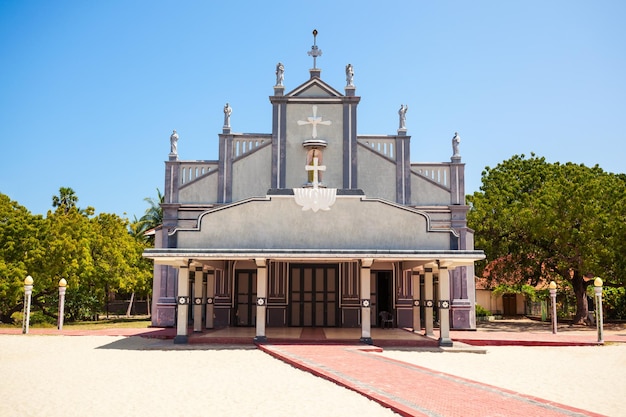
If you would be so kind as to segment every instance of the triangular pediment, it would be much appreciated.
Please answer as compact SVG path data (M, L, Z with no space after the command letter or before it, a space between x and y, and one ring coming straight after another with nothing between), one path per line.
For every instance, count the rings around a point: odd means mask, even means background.
M344 95L332 87L316 77L314 77L297 87L286 95L288 97L314 97L316 98L341 97Z

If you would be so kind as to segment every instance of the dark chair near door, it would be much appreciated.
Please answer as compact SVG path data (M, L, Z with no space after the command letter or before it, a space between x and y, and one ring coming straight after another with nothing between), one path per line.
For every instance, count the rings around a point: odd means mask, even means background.
M380 327L384 329L388 328L392 328L394 327L393 320L393 315L389 312L385 311L381 311L379 314L380 320Z

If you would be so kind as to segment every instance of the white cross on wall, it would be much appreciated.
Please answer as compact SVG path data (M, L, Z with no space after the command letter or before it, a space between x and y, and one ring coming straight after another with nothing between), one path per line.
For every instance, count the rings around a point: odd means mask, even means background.
M312 137L313 139L317 138L317 124L329 126L333 123L330 121L322 121L322 117L317 117L317 106L313 104L312 108L313 116L307 117L307 121L302 121L300 120L296 123L301 126L303 125L310 124L312 125Z
M305 167L306 171L313 171L313 179L312 184L314 189L317 189L319 184L318 177L319 170L320 171L324 171L326 170L326 166L321 165L323 166L318 165L318 158L314 157L312 163L313 161L313 165L306 165Z

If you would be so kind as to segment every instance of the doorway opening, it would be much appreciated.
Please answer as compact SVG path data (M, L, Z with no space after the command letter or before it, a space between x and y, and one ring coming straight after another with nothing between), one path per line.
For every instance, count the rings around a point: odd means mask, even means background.
M236 274L235 285L235 299L234 318L233 322L237 326L249 327L256 325L256 300L257 274L255 270L238 270Z
M377 323L380 325L381 312L387 312L391 314L391 318L395 316L393 308L393 288L392 271L376 271L376 284L375 288L376 292L376 317L378 318Z

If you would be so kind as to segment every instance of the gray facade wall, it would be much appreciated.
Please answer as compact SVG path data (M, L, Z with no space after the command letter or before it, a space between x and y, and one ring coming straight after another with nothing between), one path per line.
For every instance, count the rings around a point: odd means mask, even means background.
M358 178L358 188L363 190L366 196L371 197L380 198L395 202L396 198L396 166L395 162L363 146L359 146L357 155L359 163L357 168Z
M178 199L181 204L216 203L217 193L217 180L218 176L216 171L208 176L182 187L179 190L179 195Z
M331 125L316 125L317 139L327 141L327 147L321 150L324 154L320 165L326 166L326 170L322 175L322 181L328 188L343 188L343 107L341 103L335 104L317 104L317 116L322 118L322 120L331 122ZM307 151L303 146L304 141L312 138L312 128L310 124L300 125L296 121L306 121L308 117L312 116L312 103L292 103L287 106L286 118L290 121L286 126L286 188L293 188L300 187L307 182L307 173L305 169Z
M450 191L443 186L435 183L417 174L412 173L411 178L411 205L415 206L419 206L448 205L450 202Z
M271 146L265 146L257 150L242 156L233 162L232 169L233 176L232 185L232 201L238 201L254 196L265 196L271 187L271 177L272 173L271 160Z
M374 200L362 200L358 197L338 197L331 210L314 212L301 210L291 197L274 197L266 199L255 199L205 213L200 219L199 230L177 230L178 248L222 248L245 249L255 248L274 249L323 249L446 250L450 248L450 233L446 231L429 231L429 220L426 215L414 210L400 209L397 205Z

